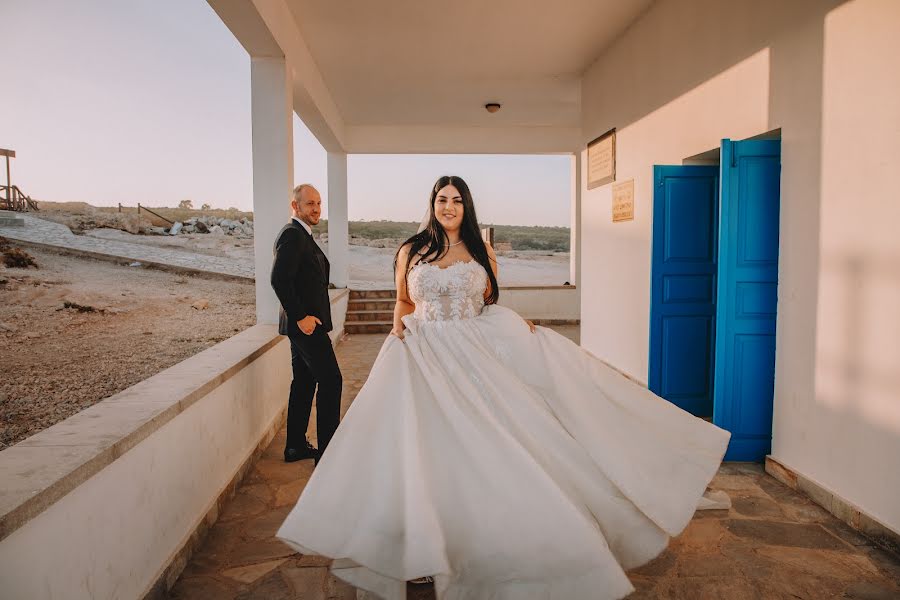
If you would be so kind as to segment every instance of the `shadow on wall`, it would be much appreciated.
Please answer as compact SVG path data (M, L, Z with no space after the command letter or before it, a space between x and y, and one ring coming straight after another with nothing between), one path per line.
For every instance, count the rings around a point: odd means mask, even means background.
M889 257L849 252L845 254L827 254L822 257L819 336L815 386L815 411L808 414L807 427L789 432L806 450L804 458L809 464L801 465L806 475L842 497L895 532L900 532L900 506L895 499L900 486L900 473L893 466L896 456L900 456L900 316L896 309L900 302L900 256ZM896 536L881 543L896 544Z
M850 411L869 424L890 431L895 438L900 438L900 353L897 346L900 335L900 316L887 304L900 305L900 256L891 258L855 253L841 255L824 255L822 261L823 290L827 293L819 303L832 309L824 314L840 315L841 323L830 323L833 335L827 339L819 338L816 397L824 404ZM883 353L873 355L872 347L885 349Z
M588 73L600 62L610 66L591 79L604 87L615 81L615 94L600 94L591 110L599 119L586 119L583 125L585 138L591 139L612 127L624 128L638 121L766 48L777 49L777 40L791 38L786 34L797 28L816 26L821 30L826 14L848 0L765 0L757 2L722 2L718 0L664 0L653 5L631 26L643 29L642 35L631 35L629 30L601 54L597 62L587 68ZM797 63L783 65L784 69L800 76ZM658 41L648 49L642 41L648 36ZM640 57L641 69L627 69L636 62L634 57ZM629 102L620 102L624 96Z

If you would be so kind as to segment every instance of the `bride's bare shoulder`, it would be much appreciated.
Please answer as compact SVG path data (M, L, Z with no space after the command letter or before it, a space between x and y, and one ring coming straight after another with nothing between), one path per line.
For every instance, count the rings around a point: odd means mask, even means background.
M397 265L407 265L410 263L415 263L416 261L409 261L410 254L412 247L412 243L404 243L399 249L397 253ZM412 266L411 264L408 266Z
M406 264L408 261L409 268L411 268L420 262L426 257L427 247L420 248L414 256L409 260L412 249L412 243L410 242L402 245L399 249L397 254L398 264Z

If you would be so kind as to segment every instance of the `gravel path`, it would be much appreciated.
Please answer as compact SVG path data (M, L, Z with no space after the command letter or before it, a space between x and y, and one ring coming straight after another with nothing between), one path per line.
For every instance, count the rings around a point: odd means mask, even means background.
M11 239L74 249L79 251L123 258L150 264L165 265L250 279L254 279L254 263L251 251L249 258L225 257L184 251L142 243L134 243L120 239L107 239L90 235L76 235L65 225L23 214L19 215L25 222L22 227L0 227L0 235ZM148 236L132 236L138 238Z

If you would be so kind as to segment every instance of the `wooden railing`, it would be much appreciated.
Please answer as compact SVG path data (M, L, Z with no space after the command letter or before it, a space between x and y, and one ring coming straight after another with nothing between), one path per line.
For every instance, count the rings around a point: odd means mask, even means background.
M142 210L151 214L155 216L164 221L170 225L174 225L173 221L146 207L138 203L137 206L137 212L139 216ZM118 203L118 212L121 213L123 208L129 208L127 207L123 207L122 203Z
M18 211L39 210L37 203L31 197L26 195L15 185L10 186L0 185L0 209Z

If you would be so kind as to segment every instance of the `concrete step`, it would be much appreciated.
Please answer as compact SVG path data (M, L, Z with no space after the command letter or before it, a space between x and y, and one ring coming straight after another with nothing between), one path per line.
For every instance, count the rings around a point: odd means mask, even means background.
M0 226L7 227L11 226L16 227L24 226L24 221L15 211L0 210Z
M345 332L349 334L365 334L388 333L391 331L393 325L392 322L383 322L363 323L347 321L344 326Z
M352 311L348 310L346 317L346 321L351 322L377 322L392 321L393 317L393 310L366 310Z
M396 297L396 290L392 289L385 289L381 290L350 290L350 300L387 299L392 299Z
M349 300L348 305L348 312L369 311L393 311L396 300L389 298L377 298L373 299Z
M535 325L548 326L558 326L571 325L580 326L580 319L546 319L537 318L535 319L530 319Z

